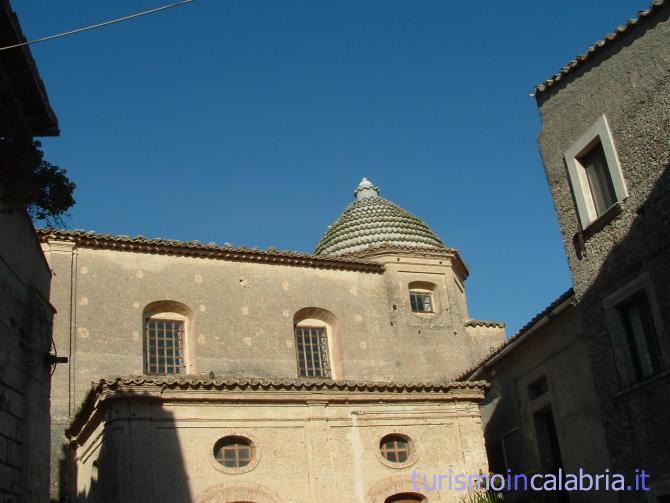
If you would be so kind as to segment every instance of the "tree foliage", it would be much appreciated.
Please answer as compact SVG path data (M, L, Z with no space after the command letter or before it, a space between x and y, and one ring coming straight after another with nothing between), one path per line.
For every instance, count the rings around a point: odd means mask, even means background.
M0 184L1 188L0 200L8 211L24 210L35 220L43 220L49 225L63 226L62 218L75 203L73 193L76 186L74 182L70 181L65 170L46 161L39 141L28 138L13 137L0 139Z

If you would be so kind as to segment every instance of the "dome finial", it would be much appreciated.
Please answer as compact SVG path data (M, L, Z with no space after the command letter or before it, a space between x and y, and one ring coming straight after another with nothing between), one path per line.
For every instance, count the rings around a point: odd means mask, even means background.
M379 193L379 188L374 186L368 179L364 177L359 184L354 193L356 200L360 200L374 197L378 197Z

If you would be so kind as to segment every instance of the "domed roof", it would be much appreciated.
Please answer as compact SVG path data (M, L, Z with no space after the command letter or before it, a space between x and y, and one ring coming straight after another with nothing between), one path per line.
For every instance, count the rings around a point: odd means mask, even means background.
M348 206L336 221L328 229L317 246L314 253L318 255L345 255L383 246L394 247L405 247L435 249L445 249L446 247L436 234L421 220L395 204L379 196L379 189L364 177L354 193L356 200Z

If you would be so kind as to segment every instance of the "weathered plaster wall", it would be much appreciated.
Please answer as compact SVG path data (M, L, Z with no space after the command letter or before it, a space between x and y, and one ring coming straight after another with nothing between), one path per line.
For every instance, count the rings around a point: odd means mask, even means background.
M606 47L554 87L538 96L543 125L539 140L548 180L551 188L584 324L585 339L594 374L608 446L614 468L630 470L644 466L656 481L670 480L670 435L667 428L670 408L667 398L670 388L668 372L634 389L626 390L616 370L616 363L602 302L606 296L646 273L651 279L661 313L660 341L667 359L670 321L670 290L667 286L670 275L670 235L667 231L670 222L669 179L670 146L668 142L670 122L670 8L666 3L654 17ZM562 153L603 114L607 117L629 195L615 217L584 234L584 245L579 245L579 227Z
M352 404L327 392L314 396L277 396L268 404L263 392L238 394L231 401L221 394L176 391L164 393L161 399L117 397L100 408L106 421L102 438L99 427L77 437L80 472L79 494L82 501L92 501L88 488L114 485L119 493L105 501L134 502L149 501L202 503L228 501L252 501L258 503L328 503L336 501L380 503L395 493L413 492L412 471L427 475L453 473L476 474L488 470L478 409L474 399L436 400L436 396L400 401L385 394L370 396L364 401L352 396ZM256 452L251 469L242 473L226 473L213 457L214 442L226 435L244 436L253 440ZM383 463L379 450L380 438L390 433L402 433L410 438L416 451L414 460L399 469ZM463 493L445 490L426 494L430 503L462 501ZM97 482L86 481L94 461L98 466L93 475ZM114 478L113 485L105 477Z
M419 377L414 371L387 378L398 379L402 378L432 380L445 376L451 376L478 361L492 349L505 341L504 325L500 324L498 329L475 330L465 324L470 321L465 291L463 272L455 269L452 261L446 259L396 255L376 255L373 259L385 265L384 281L387 307L390 319L390 332L401 351L409 356L409 365L422 367L426 371ZM412 312L408 293L411 283L434 284L435 313L428 314Z
M497 322L479 322L475 321L465 326L465 331L471 341L470 348L470 360L476 362L481 361L482 355L484 356L490 353L506 341L506 334L504 325Z
M380 380L422 380L446 377L467 361L468 341L459 312L448 307L449 297L446 291L439 292L445 305L437 316L410 313L406 281L389 287L387 275L357 272L280 266L77 248L73 250L62 243L54 243L47 248L47 256L56 274L54 282L54 302L62 306L56 320L56 338L64 349L71 337L76 347L69 349L74 356L74 407L92 381L104 376L143 373L143 308L152 302L170 300L181 302L193 310L192 329L188 335L190 352L188 373L213 373L220 375L290 377L297 375L293 329L294 314L305 307L320 307L333 313L338 320L344 378ZM424 278L426 265L404 273L407 277ZM393 296L402 297L394 311L388 290L394 288ZM64 400L60 391L54 393L54 402ZM71 294L73 307L68 313Z
M51 324L53 312L48 300L50 273L28 217L22 212L7 212L4 204L0 210L0 320L0 501L12 502L25 501L48 502L49 468L49 367L45 359L51 348Z
M177 301L188 307L192 315L187 332L187 373L263 377L297 377L293 327L295 315L305 308L319 308L334 314L337 330L329 335L340 361L335 363L339 379L387 381L434 381L448 378L474 363L504 339L504 331L471 334L463 328L467 313L464 290L458 290L450 261L418 257L392 256L385 273L287 266L79 247L72 242L53 240L43 245L54 274L52 301L58 308L53 335L60 352L71 356L71 364L59 366L53 379L52 403L54 455L62 451L63 433L92 382L104 377L143 373L144 342L143 309L156 301ZM440 310L435 315L417 315L410 311L408 285L410 281L430 281L436 284ZM53 491L57 491L61 470L57 461L53 462Z
M542 467L533 414L547 407L551 407L559 441L564 471L577 474L581 468L587 473L603 473L609 466L609 459L597 400L577 307L569 305L521 341L509 352L486 368L477 378L489 381L491 386L481 407L488 456L491 467L497 473L505 473L508 468L514 473L529 473L541 471ZM570 501L576 503L616 501L612 494L597 492L570 494ZM528 386L544 375L549 390L546 395L534 398L529 395Z

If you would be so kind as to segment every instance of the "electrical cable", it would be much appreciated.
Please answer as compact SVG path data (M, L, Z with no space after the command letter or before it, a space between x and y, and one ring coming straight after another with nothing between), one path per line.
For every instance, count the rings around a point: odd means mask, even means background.
M24 46L30 45L55 39L98 28L150 14L189 3L193 2L195 0L183 0L178 2L166 5L138 13L80 28L57 34L44 37L0 48L0 51L3 51Z

